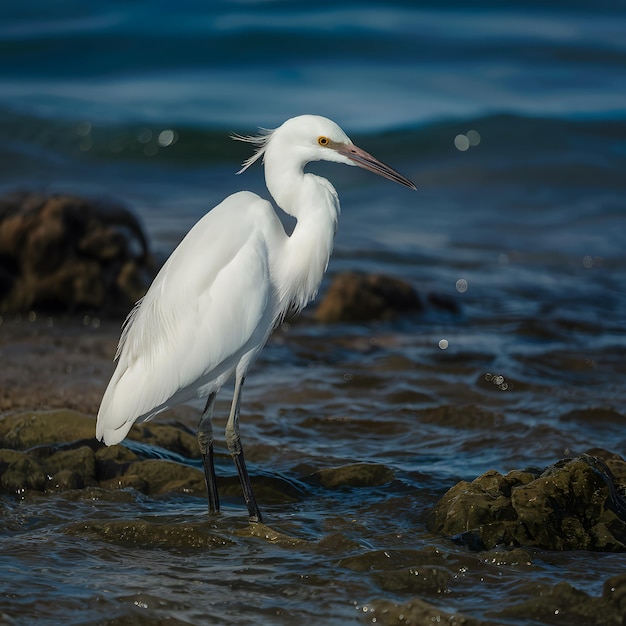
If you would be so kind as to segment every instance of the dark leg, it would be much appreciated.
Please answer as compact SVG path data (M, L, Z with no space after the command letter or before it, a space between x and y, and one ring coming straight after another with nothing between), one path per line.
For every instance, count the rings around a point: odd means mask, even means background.
M197 436L203 463L208 499L209 515L220 511L220 507L214 466L213 451L213 443L212 412L216 394L212 393L208 398L205 408L198 426Z
M235 390L231 410L225 432L227 445L236 465L249 514L250 522L262 522L262 517L254 497L252 488L245 462L243 450L240 439L239 430L239 419L240 399L242 387L245 379L243 377L236 379Z

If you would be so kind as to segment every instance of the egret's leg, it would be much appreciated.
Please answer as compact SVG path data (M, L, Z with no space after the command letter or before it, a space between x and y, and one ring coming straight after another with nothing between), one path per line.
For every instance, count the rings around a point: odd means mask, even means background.
M241 392L245 378L241 377L236 380L234 395L231 410L225 432L227 446L235 462L241 483L245 500L248 508L250 522L262 522L262 517L254 497L252 488L245 462L243 450L240 439L239 430L239 418L240 400Z
M206 405L198 426L197 437L202 458L207 489L209 512L210 514L218 512L220 508L214 463L212 415L216 392L209 395Z

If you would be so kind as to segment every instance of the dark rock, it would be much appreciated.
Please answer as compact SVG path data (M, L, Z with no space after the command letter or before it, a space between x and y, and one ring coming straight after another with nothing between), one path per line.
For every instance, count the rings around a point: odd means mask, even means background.
M427 594L439 594L444 593L448 590L448 586L453 577L452 572L445 568L434 566L426 566L422 567L415 567L398 570L375 572L374 579L379 586L385 591L396 593L409 593L418 595Z
M43 461L43 466L53 486L60 489L77 488L96 485L96 464L94 451L86 445L76 449L64 450L54 453Z
M416 292L410 284L397 278L376 274L366 274L354 272L343 272L336 275L325 295L314 312L315 319L324 323L366 321L388 319L398 315L423 311L423 306Z
M0 488L2 492L19 494L31 490L42 491L46 488L47 479L46 475L40 463L36 460L25 453L13 450L2 449L0 452Z
M351 487L365 487L380 486L388 483L394 480L395 476L392 470L383 465L372 463L358 463L332 468L323 468L313 473L309 478L311 482L318 484L326 488Z
M199 469L171 461L158 459L149 459L131 464L121 478L114 479L118 487L132 486L145 493L152 495L172 492L187 493L203 497L206 492L203 473Z
M93 538L137 549L143 547L152 550L156 548L179 551L184 550L191 550L195 554L197 549L222 546L233 542L213 531L207 523L170 524L166 523L153 523L141 520L116 521L88 521L67 526L64 530L67 534Z
M576 459L561 461L543 471L537 470L514 471L504 476L494 471L489 471L471 482L462 481L448 491L435 508L431 526L434 531L450 536L473 549L490 549L496 546L529 546L554 550L626 551L626 502L622 494L623 486L618 484L614 474L601 456L584 455ZM616 469L623 472L626 468L625 460L605 452Z
M39 412L29 411L12 415L3 416L0 420L0 448L8 448L22 450L46 444L70 442L79 439L90 439L95 441L95 422L93 418L77 412L68 410L52 410L54 411Z
M131 464L139 460L138 456L126 447L119 445L108 447L103 447L97 451L95 455L96 467L96 474L99 481L109 481L114 478L121 476L128 470Z
M616 603L614 598L607 594L607 587L610 583L605 584L605 593L599 598L593 597L565 582L561 582L553 586L537 583L529 587L534 596L520 604L513 604L497 612L496 616L508 619L519 619L544 624L575 624L579 626L622 626L624 613Z
M189 431L185 426L178 424L174 425L168 424L149 422L151 423L139 423L134 425L129 434L129 438L146 444L160 447L182 455L188 458L200 458L200 453L196 434Z
M377 624L387 625L398 624L405 626L421 626L427 624L447 624L467 626L487 626L496 623L476 619L462 614L448 612L418 598L414 599L406 603L398 604L385 600L373 600L367 608L367 613L371 618L375 618Z
M605 582L603 589L603 598L609 602L609 604L616 608L621 616L626 616L626 574L621 574L612 577Z
M152 269L146 239L139 223L132 213L120 205L59 194L13 193L0 198L0 313L36 310L73 312L82 310L99 311L107 313L125 313L145 293Z

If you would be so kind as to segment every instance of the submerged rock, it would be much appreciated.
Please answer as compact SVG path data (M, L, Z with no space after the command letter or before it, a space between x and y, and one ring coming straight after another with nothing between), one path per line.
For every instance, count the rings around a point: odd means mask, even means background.
M117 204L85 199L70 195L29 193L12 193L0 198L0 313L37 310L69 311L92 310L124 314L143 294L148 285L151 266L146 239L139 222L128 209Z
M189 523L184 524L176 523L153 523L143 520L124 520L98 521L90 521L72 524L64 528L67 534L103 540L123 546L130 546L134 548L146 547L150 549L159 548L179 551L184 550L194 551L198 549L219 547L233 541L216 532L205 522Z
M458 613L453 613L441 609L419 598L415 598L410 601L402 604L396 604L387 600L375 600L367 607L367 613L378 624L388 626L394 624L405 626L421 626L427 624L449 624L463 626L495 626L496 622L483 621Z
M374 463L356 463L343 466L330 468L322 468L313 473L309 478L311 482L318 484L326 488L353 487L365 487L380 486L391 482L395 477L394 472L390 469L383 465Z
M613 472L597 450L596 456L584 455L575 459L563 460L544 470L513 471L504 476L495 471L489 471L471 482L462 481L448 491L435 507L431 526L433 531L447 535L474 549L490 549L496 546L530 546L553 550L626 551L626 500L624 496L624 483L617 480L615 474L625 476L626 462L616 455L603 452L612 464Z
M552 585L537 583L527 587L533 596L520 603L515 603L497 612L496 615L507 620L514 619L531 620L546 624L574 624L582 626L620 626L624 624L625 606L619 592L623 592L626 575L614 577L605 583L602 597L593 597L565 582Z

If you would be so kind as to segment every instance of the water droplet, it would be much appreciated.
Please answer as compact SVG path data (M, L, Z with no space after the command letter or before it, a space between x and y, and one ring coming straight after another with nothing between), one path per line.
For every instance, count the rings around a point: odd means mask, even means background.
M454 142L455 147L460 151L467 151L470 146L469 138L464 134L460 134L455 137Z

